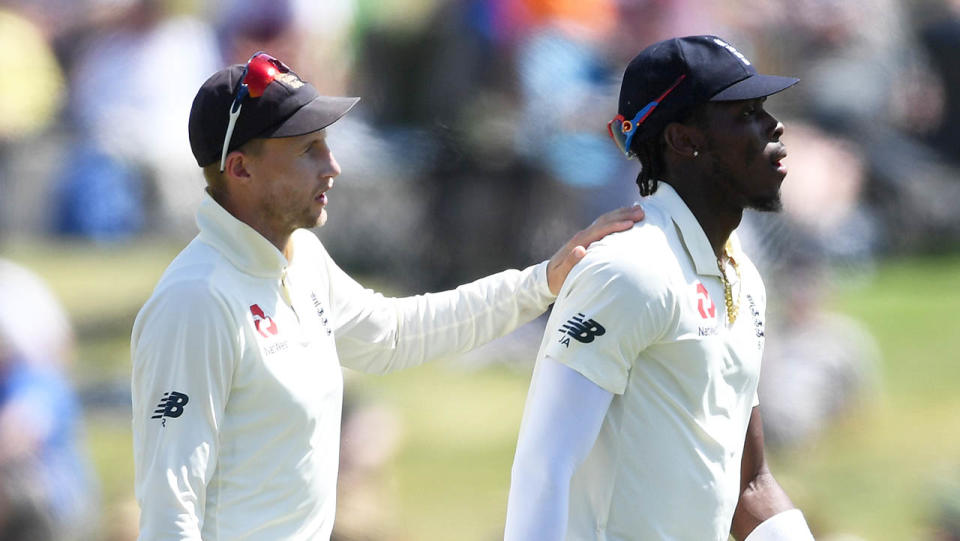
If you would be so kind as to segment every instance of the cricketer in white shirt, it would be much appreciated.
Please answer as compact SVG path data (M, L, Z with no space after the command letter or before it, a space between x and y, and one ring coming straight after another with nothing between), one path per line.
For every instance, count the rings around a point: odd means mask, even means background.
M732 257L739 263L742 279L728 267L733 297L739 300L739 316L729 325L717 257L698 221L670 185L661 181L655 194L644 199L645 221L593 244L562 286L540 348L526 406L513 469L506 528L507 541L548 540L727 540L740 493L741 457L753 407L758 404L756 391L764 342L765 291L759 274L731 236Z
M334 263L314 234L301 228L292 234L293 255L290 261L265 238L205 195L197 217L200 233L169 266L135 321L132 336L133 431L136 497L141 506L140 539L239 540L329 540L334 520L342 398L342 365L367 373L383 373L465 351L505 333L541 314L552 300L544 263L520 271L508 270L446 292L398 299L386 298L357 284Z

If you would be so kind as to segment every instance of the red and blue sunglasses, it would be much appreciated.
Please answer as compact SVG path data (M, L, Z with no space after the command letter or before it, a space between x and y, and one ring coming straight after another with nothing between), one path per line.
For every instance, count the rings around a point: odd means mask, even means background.
M250 57L245 67L237 88L234 93L234 97L229 112L229 119L222 150L220 165L220 172L224 171L227 153L234 129L242 107L243 101L247 96L258 98L262 96L268 85L274 81L279 74L290 72L289 68L280 61L260 50Z
M620 150L629 158L633 158L634 154L630 149L631 142L638 128L649 116L654 110L685 78L685 74L679 77L668 89L655 100L651 101L638 112L632 120L626 120L620 113L608 123L608 133Z

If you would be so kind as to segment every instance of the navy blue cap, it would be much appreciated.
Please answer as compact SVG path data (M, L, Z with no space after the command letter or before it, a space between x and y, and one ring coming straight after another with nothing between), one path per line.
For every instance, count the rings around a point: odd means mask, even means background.
M759 98L779 92L797 83L797 78L758 74L751 62L730 44L717 36L702 35L667 39L647 47L628 64L622 81L618 111L626 119L632 119L644 106L657 99L683 75L683 80L663 99L638 128L633 141L644 140L658 135L669 123L677 120L693 107L709 101L730 101Z
M244 99L229 146L228 151L233 151L252 139L297 136L320 130L335 122L350 110L361 99L354 97L333 97L321 95L313 85L304 81L292 71L277 74L275 79L266 86L262 96L255 98L248 96ZM189 135L192 151L200 167L219 162L228 124L229 115L235 92L244 73L244 65L238 64L223 69L215 73L201 86L193 102L189 119Z

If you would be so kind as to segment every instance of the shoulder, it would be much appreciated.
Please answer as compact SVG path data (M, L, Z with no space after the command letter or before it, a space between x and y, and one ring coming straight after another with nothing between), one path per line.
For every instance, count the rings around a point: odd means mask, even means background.
M627 230L611 234L591 244L588 249L587 258L599 258L613 262L615 260L627 264L640 260L647 260L662 254L672 254L670 236L676 236L675 227L669 214L658 206L651 204L643 205L645 213L644 219Z
M166 270L152 293L139 312L134 323L133 332L134 338L149 329L194 324L202 321L209 323L228 320L229 314L227 293L224 288L229 287L225 282L223 274L229 263L219 259L215 251L194 240L171 264Z
M211 280L194 277L173 277L160 283L140 311L135 322L135 328L144 326L144 322L170 319L196 321L211 318L221 319L228 313L226 302L223 296L212 284Z
M157 284L155 291L179 282L211 280L214 274L227 262L217 249L198 238L194 238L174 259L165 270Z
M586 256L573 269L564 285L565 290L586 287L599 287L613 292L652 294L662 294L668 288L669 270L675 264L676 258L671 249L670 235L674 234L669 217L655 212L648 212L644 220L628 230L610 235L594 243L588 248Z
M196 279L178 279L164 284L156 290L137 315L131 331L131 355L136 375L147 367L165 366L198 357L213 358L211 352L217 352L220 359L235 359L243 347L243 323L230 307L229 300L214 288L208 280Z

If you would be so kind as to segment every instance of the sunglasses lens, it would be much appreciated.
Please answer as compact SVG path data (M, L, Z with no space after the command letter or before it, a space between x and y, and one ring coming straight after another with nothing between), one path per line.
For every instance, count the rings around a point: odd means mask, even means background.
M249 95L254 98L258 98L262 95L266 88L276 77L281 71L278 65L278 62L268 55L264 54L254 56L249 62L246 75L243 81L247 86L249 90Z
M622 128L623 120L619 118L615 118L608 123L608 132L611 138L623 154L628 154L626 146L626 134L624 134Z
M617 145L620 150L629 158L635 157L629 149L629 141L632 137L634 133L660 103L684 80L686 75L682 74L676 81L655 100L651 101L636 114L632 120L626 120L623 116L619 114L612 120L608 124L608 133Z

